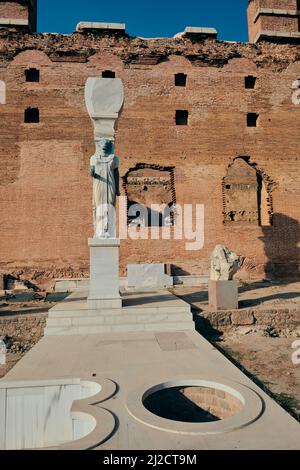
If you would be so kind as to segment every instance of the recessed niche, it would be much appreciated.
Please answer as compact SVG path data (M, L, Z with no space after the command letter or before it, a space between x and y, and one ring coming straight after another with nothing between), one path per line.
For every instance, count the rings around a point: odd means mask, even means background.
M27 108L24 113L24 122L27 123L39 123L40 121L39 109L37 108Z
M38 69L34 68L30 68L26 70L25 69L25 74L26 82L39 82L40 80L40 72Z
M142 227L148 227L153 226L162 227L174 224L174 209L176 205L175 176L175 167L164 167L153 164L138 163L134 168L130 168L123 178L123 185L125 194L127 198L127 220L129 225L134 225Z
M256 113L248 113L247 116L247 127L257 127L259 115Z
M205 423L219 421L232 416L240 412L243 407L242 401L226 391L214 389L210 387L192 386L182 387L178 386L159 390L146 396L143 401L145 408L152 413L163 418L181 422L200 423Z
M115 78L116 75L114 71L108 70L106 70L102 72L102 78Z
M185 87L187 82L187 75L183 73L178 73L176 74L175 75L175 86Z
M254 89L256 86L256 82L257 78L254 76L250 75L245 77L245 88L248 89Z
M230 223L234 222L258 225L267 226L272 225L272 188L274 184L270 177L254 164L250 162L250 157L237 157L227 169L226 175L223 179L222 188L223 186L223 205L224 223Z
M176 110L176 115L175 117L176 125L188 125L188 118L189 114L187 110Z

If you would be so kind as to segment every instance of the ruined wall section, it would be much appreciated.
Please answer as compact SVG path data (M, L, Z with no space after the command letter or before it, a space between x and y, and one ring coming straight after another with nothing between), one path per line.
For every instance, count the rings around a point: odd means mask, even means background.
M84 100L84 85L88 76L100 76L104 70L113 71L124 83L126 100L118 123L116 151L119 157L121 177L139 164L173 168L173 184L178 204L205 204L205 241L203 250L186 251L184 240L124 240L121 245L121 274L125 274L127 262L166 262L177 266L179 272L198 274L208 273L210 253L217 243L226 244L236 252L246 257L246 277L263 277L266 270L271 276L277 268L291 276L298 273L300 204L299 127L300 106L292 102L292 83L300 77L299 47L262 43L258 45L232 44L209 40L199 43L186 39L144 40L133 38L74 34L70 36L6 34L0 35L0 79L6 84L6 104L0 104L0 119L5 125L0 126L0 203L1 225L0 268L2 272L23 274L37 280L46 277L82 276L88 274L88 258L87 239L92 233L91 184L89 173L89 159L94 150L92 124L86 111ZM267 228L252 223L243 227L224 223L222 182L229 166L238 156L247 156L277 185L272 194L273 225ZM39 110L40 123L24 123L24 111L32 107ZM176 110L187 110L189 114L188 125L175 125ZM25 70L35 67L40 73L39 82L26 82ZM258 127L247 127L247 113L258 113ZM179 73L187 74L186 86L174 86L174 76ZM254 89L245 89L245 77L251 75L257 78Z

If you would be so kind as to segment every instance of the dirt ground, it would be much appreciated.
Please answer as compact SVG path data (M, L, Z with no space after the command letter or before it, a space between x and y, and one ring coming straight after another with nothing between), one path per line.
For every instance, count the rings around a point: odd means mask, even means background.
M266 281L259 281L261 282L241 283L239 287L239 308L260 307L258 308L274 306L276 307L293 306L300 306L300 282L277 283ZM200 310L204 310L208 308L208 297L207 286L199 287L186 287L176 286L174 289L174 293L185 299L188 302Z
M273 337L263 336L261 332L244 332L232 330L223 334L216 342L214 338L208 338L231 360L269 393L273 394L274 398L300 421L300 365L294 365L292 361L292 344L300 335L300 331L290 337ZM300 304L300 282L280 285L267 282L242 284L239 289L240 308L269 306L273 305L288 306ZM67 294L48 294L28 292L0 297L0 319L6 317L20 317L24 315L38 314L47 315L47 311L56 303L64 298ZM31 342L28 338L22 338L19 333L12 341L7 354L7 364L0 367L0 377L4 376L36 342L39 338L34 337ZM208 297L206 287L179 287L174 288L174 293L181 297L192 305L194 311L201 311L207 309ZM0 338L5 333L0 331Z
M26 292L9 292L0 294L0 339L4 340L7 346L6 365L0 365L0 378L5 376L12 367L38 342L42 335L43 327L33 328L29 318L33 317L37 317L44 321L46 318L48 310L68 294L62 293L53 293L35 292L30 290ZM11 319L15 321L8 329L8 323L1 323L1 320L8 320Z
M16 363L23 357L25 353L10 353L8 352L6 356L6 364L4 365L0 365L0 378L3 378Z
M291 413L300 421L300 365L293 364L292 355L295 351L292 347L292 343L297 339L283 338L261 337L251 334L239 336L233 333L224 335L222 341L218 341L215 345L240 367L260 386L267 392L271 393L275 400Z
M231 360L268 393L272 395L277 401L300 421L300 365L293 365L292 354L296 351L292 347L294 341L300 340L300 325L294 330L289 332L288 337L272 337L266 334L263 330L250 327L239 327L223 333L220 337L210 336L205 336ZM300 282L296 282L281 284L265 281L248 284L244 283L239 286L239 308L269 308L274 307L291 308L300 306ZM193 312L198 313L208 309L208 298L207 287L179 287L173 288L174 293L192 305Z

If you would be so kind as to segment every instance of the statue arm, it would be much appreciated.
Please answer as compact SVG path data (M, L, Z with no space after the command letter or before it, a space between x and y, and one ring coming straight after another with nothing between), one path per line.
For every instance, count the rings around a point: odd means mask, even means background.
M116 196L120 196L119 177L120 179L119 175L119 171L118 167L114 169L115 189L116 187Z
M90 166L90 176L95 177L95 166Z

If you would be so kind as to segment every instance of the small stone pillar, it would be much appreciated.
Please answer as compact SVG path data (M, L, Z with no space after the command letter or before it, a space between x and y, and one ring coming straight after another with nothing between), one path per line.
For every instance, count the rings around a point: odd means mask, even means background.
M115 238L99 239L101 238L93 238L88 241L90 252L90 284L88 301L88 306L93 309L113 309L122 307L122 303L119 288L119 254L120 240Z
M233 280L209 280L208 290L209 298L209 308L216 310L225 310L238 309L238 285L237 281Z

